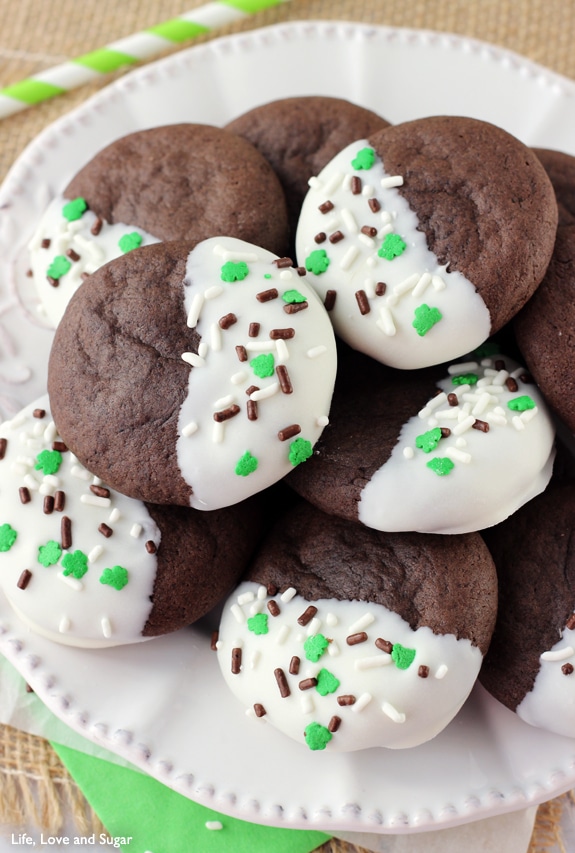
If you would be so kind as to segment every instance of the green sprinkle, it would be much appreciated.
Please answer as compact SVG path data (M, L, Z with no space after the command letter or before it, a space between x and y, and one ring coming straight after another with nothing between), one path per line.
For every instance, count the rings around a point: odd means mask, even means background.
M248 451L246 451L237 463L235 469L235 473L240 476L247 476L255 471L258 466L258 460Z
M45 475L53 475L58 471L62 461L62 456L60 452L56 450L43 450L36 456L37 461L35 465L35 470L42 470Z
M140 247L142 243L142 235L137 232L131 232L122 236L118 242L118 246L124 254Z
M112 568L105 568L99 580L100 583L111 586L117 590L123 589L128 584L128 571L121 566L117 565Z
M306 297L302 294L296 289L289 289L282 294L282 300L288 304L302 303L307 301Z
M329 643L328 639L322 634L316 634L307 638L304 644L304 651L307 659L313 662L317 662L321 656L325 653Z
M305 267L307 271L319 275L325 272L328 268L330 263L330 259L324 249L319 249L311 252L305 260Z
M521 412L536 408L536 402L528 395L523 395L518 397L512 398L508 403L508 408L513 411Z
M398 643L393 645L391 655L392 659L397 667L402 670L409 668L415 657L416 653L415 649L408 648Z
M378 256L390 261L399 256L406 250L406 242L397 234L393 233L390 233L385 236L382 244L378 252Z
M70 222L80 219L88 207L87 203L84 198L78 197L73 200L66 203L62 209L62 215Z
M466 384L473 385L477 383L479 378L477 374L473 373L466 373L464 374L460 374L452 377L452 384L457 386Z
M313 454L313 448L311 442L308 440L300 437L291 442L288 456L290 463L295 467L308 459Z
M59 255L54 257L46 272L47 276L52 279L59 279L69 271L72 265L70 260L63 255Z
M17 531L12 528L10 524L5 523L0 526L0 552L4 552L9 551L16 541L17 535Z
M63 575L67 576L72 575L74 578L79 579L85 575L88 569L88 559L86 554L80 550L77 550L72 553L67 553L63 558L61 564L64 569Z
M311 750L315 751L325 749L333 736L327 727L315 722L311 722L304 730L304 735L306 743Z
M422 450L426 453L433 451L437 446L442 436L441 428L436 427L416 437L415 443L417 448Z
M272 277L271 273L265 273L263 277L265 278L263 279L272 279Z
M372 148L367 147L360 150L351 162L352 167L357 170L369 170L374 164L376 157L375 150Z
M430 307L424 303L416 308L414 313L415 317L412 324L418 335L422 337L426 335L434 325L442 319L442 315L438 308Z
M54 565L58 562L62 554L62 550L58 542L50 540L44 545L39 547L38 552L38 562L47 567Z
M264 635L269 632L268 623L268 615L263 613L259 613L247 619L247 624L248 630L252 632L256 635Z
M473 351L472 356L477 360L481 360L485 358L491 357L500 353L500 346L495 342L491 341L487 341L481 345Z
M273 354L264 353L257 356L250 361L250 366L256 375L261 378L266 378L272 376L274 373L275 363Z
M450 473L454 466L454 464L452 460L446 457L435 457L426 463L428 468L430 469L439 476L444 476Z
M323 696L333 693L339 688L340 682L333 674L326 669L322 668L317 674L317 684L315 688L320 695Z
M231 283L237 281L241 281L245 279L249 273L249 266L243 261L238 262L228 261L221 268L221 278L223 281Z

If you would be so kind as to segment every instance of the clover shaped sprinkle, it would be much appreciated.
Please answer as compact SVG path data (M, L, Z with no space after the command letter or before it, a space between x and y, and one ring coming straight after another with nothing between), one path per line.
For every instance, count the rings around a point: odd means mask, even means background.
M307 271L319 275L325 272L328 268L330 263L330 259L324 249L319 249L311 252L305 259L305 267Z
M378 252L378 256L390 261L404 253L407 246L405 242L400 235L393 233L388 233L384 238L381 246Z
M236 262L228 261L221 268L221 279L226 282L231 283L244 280L249 273L249 266L243 261Z
M17 537L17 531L12 528L10 524L5 523L0 526L0 552L7 552L14 544Z
M62 550L59 543L53 540L50 540L44 545L39 546L38 551L38 560L43 566L48 567L57 563L62 555Z
M101 584L107 585L112 587L119 591L125 587L128 582L128 571L122 566L117 565L112 568L105 568L99 580Z
M118 242L118 245L121 251L125 254L139 247L142 243L142 235L137 232L131 232L122 236Z
M63 558L61 564L64 569L63 573L65 577L71 575L78 580L85 575L88 569L88 560L87 555L80 550L77 550L72 553L67 553Z
M88 207L86 200L80 196L64 204L62 211L62 216L70 222L80 219Z
M431 307L424 303L416 308L414 314L415 316L412 325L420 337L425 336L435 324L439 322L442 318L441 312L436 307Z
M312 445L309 440L300 437L291 442L288 456L290 463L295 467L308 459L312 455L313 451Z
M248 451L246 451L237 463L235 467L235 473L240 476L247 476L255 471L258 466L258 460Z
M62 461L62 456L60 452L56 450L42 450L36 458L35 470L42 470L45 475L53 475L58 471Z
M304 730L304 735L306 743L311 750L315 751L325 749L333 736L327 727L315 722L311 722Z
M355 157L351 162L352 167L357 170L369 170L374 164L376 157L375 152L373 148L366 147L358 151Z
M63 255L56 255L46 271L47 276L52 279L58 280L69 271L72 265L70 260Z

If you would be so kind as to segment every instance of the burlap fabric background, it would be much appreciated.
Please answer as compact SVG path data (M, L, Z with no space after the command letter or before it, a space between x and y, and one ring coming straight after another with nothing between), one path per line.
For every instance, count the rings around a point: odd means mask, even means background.
M291 2L259 13L241 23L219 30L217 36L286 21L305 19L339 19L457 33L504 46L575 80L575 52L571 38L575 32L575 0L291 0ZM0 0L0 88L21 80L30 75L202 5L196 0L31 0ZM73 812L79 833L99 831L98 821L50 747L41 739L0 726L0 823L31 822L53 833L60 828L64 810ZM50 122L67 112L120 74L102 80L0 122L0 180L29 141ZM557 829L564 797L540 807L530 853L539 853L557 843L562 848ZM335 841L323 846L322 851L352 851L350 845ZM201 42L215 36L210 34L196 41Z

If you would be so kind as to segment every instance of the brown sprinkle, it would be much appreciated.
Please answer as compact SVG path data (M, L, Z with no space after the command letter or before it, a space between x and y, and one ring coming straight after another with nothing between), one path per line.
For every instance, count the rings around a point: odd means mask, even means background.
M501 359L497 359L494 365L496 370L500 371L505 369L505 362Z
M255 392L259 390L259 386L251 385L247 388L245 393L249 396Z
M20 589L25 590L27 587L32 577L32 572L26 568L22 572L17 582L17 587Z
M353 634L346 637L346 641L349 646L354 645L362 643L367 641L368 637L366 632L358 632Z
M570 663L565 663L561 668L562 672L566 675L570 675L573 673L574 669L573 665Z
M317 686L318 682L317 678L313 677L309 677L299 682L298 686L301 691L304 691L313 688Z
M367 315L370 311L370 306L368 298L366 292L363 290L357 290L355 294L356 299L361 315Z
M289 314L289 315L297 313L308 308L309 304L306 300L301 302L294 302L285 304L283 309L285 313Z
M290 661L289 669L289 673L293 675L297 675L299 673L301 660L298 656L293 656Z
M362 182L361 178L357 176L353 176L351 180L350 186L352 194L357 195L361 194L362 188Z
M211 635L210 648L213 651L217 651L217 645L219 637L219 632L217 629L213 631Z
M237 322L237 318L234 313L230 312L219 319L218 323L220 327L225 330L229 329L233 325Z
M375 646L382 651L388 654L391 654L393 648L393 644L389 641L381 638L375 639Z
M352 694L344 694L346 695L341 695L337 697L337 701L338 705L343 706L350 706L356 703L356 697Z
M65 504L65 492L61 490L56 490L54 497L54 510L59 512L63 511Z
M270 330L269 337L273 340L287 340L292 339L295 335L295 329L289 327L284 328L277 328Z
M232 648L231 659L231 668L232 674L239 674L241 670L242 656L242 649L238 647Z
M110 490L107 488L93 483L90 487L90 491L95 495L99 497L106 498L110 498Z
M505 383L506 387L507 387L508 391L512 392L512 393L517 391L518 389L518 384L516 380L512 377L508 377Z
M489 431L489 423L480 419L476 419L473 424L472 428L485 433Z
M300 616L297 620L297 622L301 627L308 625L317 613L317 609L314 605L310 605Z
M278 432L278 437L280 441L285 441L297 435L301 432L301 426L298 424L293 424L279 431Z
M447 427L441 427L440 429L442 438L446 438L450 436L451 434L451 429Z
M293 387L290 379L289 374L285 365L278 365L276 372L279 380L280 386L282 393L287 394L291 394L293 391Z
M259 335L260 327L260 322L250 322L248 332L249 337L254 338Z
M50 495L45 495L43 502L43 510L44 514L51 514L54 509L54 497Z
M31 495L30 490L26 487L19 487L19 494L20 500L22 504L28 504L31 500Z
M453 407L457 406L458 404L458 398L456 393L452 392L450 392L447 396L447 400L449 405Z
M268 596L273 597L278 593L278 586L270 582L267 586L266 588L267 594Z
M566 628L572 631L575 627L575 613L573 613L568 619L566 623Z
M61 520L61 543L64 550L71 548L72 544L72 524L71 519L67 516L63 516Z
M241 411L239 406L236 404L234 404L229 407L223 410L214 413L213 416L214 421L220 423L230 419L237 415Z
M377 282L376 286L375 287L375 292L377 296L382 296L386 293L387 287L386 283L384 282Z
M332 233L329 237L329 242L333 244L337 243L344 239L344 234L338 228L338 230Z
M326 291L324 302L324 306L327 312L331 311L334 308L336 299L336 291L331 289Z
M245 347L241 345L239 345L235 347L236 353L240 362L245 362L249 359L248 358L247 352Z
M30 684L26 683L26 688L25 688L27 693L33 693L35 692L33 688L32 688Z
M38 408L33 410L33 417L39 419L43 419L46 415L46 410L41 408Z
M152 540L148 540L145 544L145 548L148 554L154 554L157 552L157 548L156 543Z
M7 447L7 443L8 443L6 438L0 438L0 460L4 458L5 456L6 451Z
M377 230L374 226L364 226L360 229L363 234L367 236L372 238L376 236L377 236Z
M33 270L30 268L28 268L25 273L26 277L32 278L33 276Z
M318 232L314 237L314 241L316 244L320 244L324 242L327 238L327 237L326 233L322 231L323 232Z
M298 276L302 277L306 275L308 273L307 272L304 266L299 266L295 267L295 269L296 273L297 271Z
M103 226L103 220L99 217L97 217L91 228L91 231L92 235L97 236L100 232Z
M329 212L334 209L334 204L329 200L327 200L321 204L318 208L321 213L325 214Z
M259 302L264 303L272 300L278 298L278 291L275 287L267 290L259 292L256 296L256 298Z
M337 732L341 724L341 718L335 714L330 720L327 727L330 732L333 733Z
M279 269L284 269L293 267L293 262L291 258L287 257L276 258L272 263Z
M420 665L418 669L418 676L422 678L427 678L429 675L429 667L425 665Z
M282 698L287 698L291 693L287 680L286 676L284 672L281 668L276 668L274 671L274 675Z
M50 238L43 238L41 242L41 248L46 249L50 248L51 242Z
M55 288L59 286L59 279L54 278L50 276L46 276L47 280L51 286Z
M102 522L98 527L98 531L104 536L107 538L111 537L113 533L113 529L109 527L106 523Z
M67 257L71 260L75 262L79 261L80 260L80 256L74 249L70 248L66 252Z
M256 401L252 400L247 400L247 416L249 421L254 421L258 419L258 406Z
M53 450L57 450L60 452L66 452L68 449L67 445L62 441L58 440L52 443L52 448Z
M533 380L532 376L528 373L522 373L519 377L519 378L523 383L528 384L532 384Z
M266 715L266 711L263 705L259 703L255 703L253 707L254 708L254 712L257 717L260 718Z
M277 617L281 612L280 608L276 601L272 599L268 602L267 606L268 610L273 617Z
M371 211L375 213L379 212L381 208L381 205L379 201L375 198L371 198L368 200L368 204Z

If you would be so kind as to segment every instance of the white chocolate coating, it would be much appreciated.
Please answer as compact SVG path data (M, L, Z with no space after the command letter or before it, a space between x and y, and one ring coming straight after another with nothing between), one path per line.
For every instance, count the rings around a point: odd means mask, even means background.
M551 649L541 655L540 666L533 688L516 708L517 715L523 720L533 726L568 737L575 737L575 630L565 627L559 640Z
M101 647L143 641L142 633L152 606L150 601L157 569L157 557L148 551L146 543L153 542L157 550L161 533L143 503L110 490L97 495L89 486L104 486L81 465L70 451L62 451L59 468L53 474L37 468L39 453L51 450L53 442L59 440L46 396L22 410L13 420L0 425L0 437L7 440L4 457L0 462L1 481L0 500L0 533L7 524L17 533L16 541L6 550L0 550L0 585L13 608L32 630L60 643L85 647ZM70 519L71 546L63 549L58 561L45 566L39 559L39 548L50 542L63 545L63 517ZM79 578L73 572L66 575L65 557L80 550L87 558L87 571ZM100 581L106 570L118 566L127 571L127 582L122 589ZM23 589L18 586L23 570L31 572L27 586ZM28 489L28 501L24 503L19 495L20 488ZM102 523L113 532L108 537L98 530ZM64 493L64 509L58 509L59 492ZM49 509L44 502L55 498L56 506ZM34 417L34 411L45 411L45 417Z
M139 228L119 223L110 224L102 220L98 235L94 234L93 230L98 219L92 211L86 210L79 219L69 221L61 212L68 200L58 195L50 204L43 215L29 244L30 262L34 284L43 310L49 323L56 329L70 299L83 280L82 275L92 273L100 267L123 253L119 245L120 239L127 234L137 233L142 239L141 246L159 242L156 238ZM57 256L62 256L70 260L70 269L54 284L50 282L47 271ZM72 252L77 259L72 260L66 253Z
M289 457L294 443L308 442L310 452L327 423L336 372L337 360L333 330L323 306L308 283L295 269L278 267L274 254L237 239L221 237L203 241L188 255L185 297L188 325L196 328L202 338L199 354L181 354L191 365L188 395L180 411L177 452L181 473L192 488L191 505L198 509L212 509L234 504L278 481L294 467ZM222 279L222 267L227 263L245 263L246 277L231 283ZM268 376L257 375L252 359L274 356ZM256 469L247 474L237 474L235 468L246 452ZM296 290L305 302L285 302L289 293ZM286 371L291 388L282 391L281 371ZM298 430L289 437L279 438L281 432L293 425ZM276 290L277 296L267 299L260 294ZM277 330L285 330L286 337L273 338Z
M245 581L228 600L223 612L217 646L218 661L227 684L257 722L267 722L304 745L304 731L311 722L328 729L333 717L339 718L339 726L325 748L331 751L352 751L373 747L404 748L418 745L434 737L453 719L472 689L482 662L482 653L466 639L459 640L453 635L438 635L425 626L414 631L400 616L380 605L358 601L321 600L310 602L317 611L306 626L299 625L298 620L311 604L299 595L277 595L273 597L280 610L279 616L272 616L267 606L270 599L265 588ZM332 692L322 695L314 685L302 690L299 684L323 671L328 671L340 684L331 683ZM326 649L316 662L306 658L305 641L320 634L330 640ZM248 626L248 621L255 613L267 615L267 634L255 634ZM282 697L275 675L277 668L283 670L290 694ZM232 651L241 648L241 667L239 672L232 672ZM349 645L346 638L363 632L368 636L364 641ZM393 645L391 654L374 643L382 638ZM295 656L300 659L299 673L290 674L290 663ZM353 704L339 704L338 697L353 697ZM266 714L258 717L255 705L262 705ZM397 650L406 654L401 664L401 655L396 657ZM322 675L317 686L322 687Z
M502 521L546 487L551 476L554 458L554 427L548 409L536 385L522 380L525 370L505 357L506 370L495 370L493 359L456 364L448 368L450 375L438 383L444 394L435 397L402 428L399 439L388 460L373 476L362 492L358 508L359 520L368 527L391 532L406 530L436 533L463 533L484 529ZM439 440L436 448L427 452L417 447L418 436L438 427L448 428L452 434ZM448 459L454 466L441 476L427 466L433 459ZM528 396L535 405L522 412L508 408L514 399ZM454 385L453 378L468 373L478 376L476 384ZM446 395L455 392L459 405L450 405ZM511 392L505 382L515 379L518 389ZM473 426L478 421L488 426L488 432Z
M308 272L309 280L324 301L329 290L336 292L335 304L330 314L336 333L352 347L385 364L404 369L423 367L457 358L476 347L489 337L491 326L488 310L472 283L457 271L447 272L428 248L424 233L418 230L417 216L397 190L404 177L388 175L379 157L369 169L356 169L351 164L359 151L369 146L365 139L344 148L312 181L301 210L296 241L298 263L309 267L308 260L312 252L325 251L329 260L328 269L318 274ZM407 245L403 253L389 261L378 254L386 234L398 234ZM441 319L422 335L413 326L416 310L426 310L422 305L440 313ZM334 206L323 214L320 208L327 200ZM353 189L352 178L361 180L361 190ZM385 283L385 292L378 296L378 283ZM322 242L316 242L316 235L326 235ZM379 205L377 210L370 209L370 203Z

